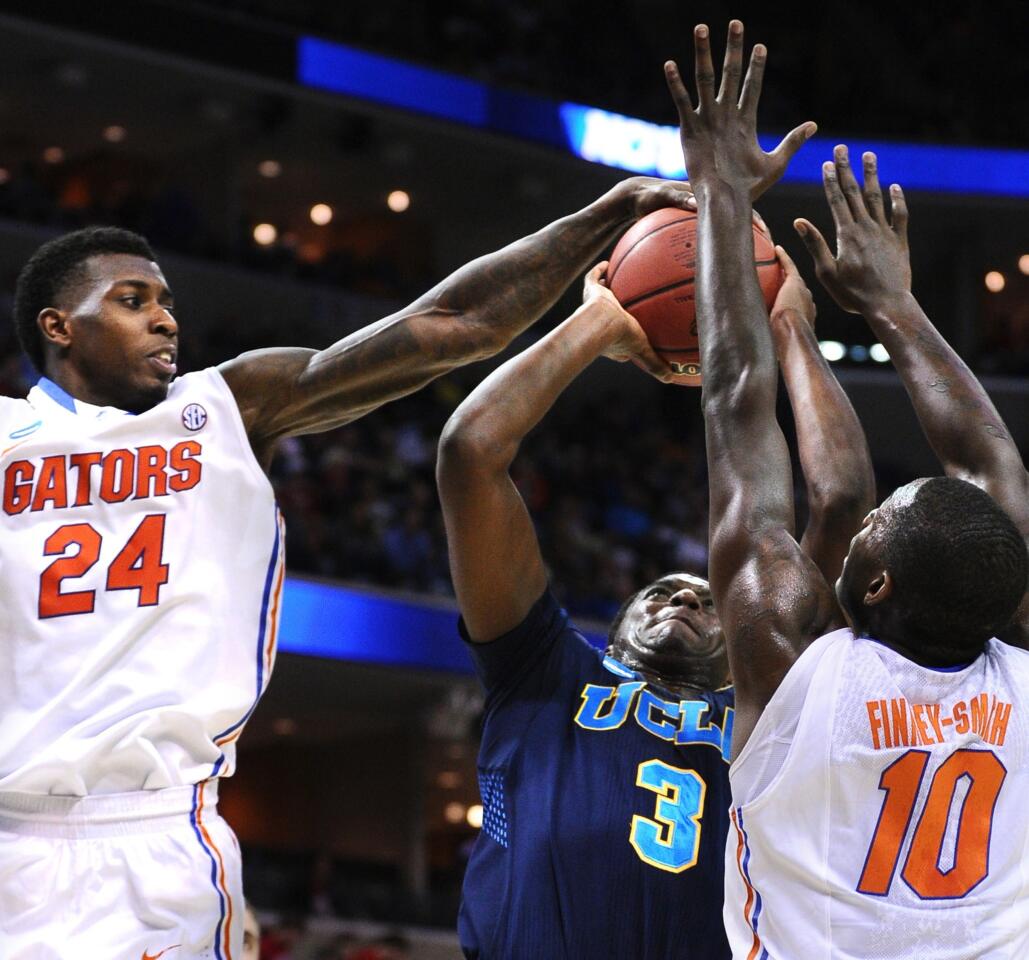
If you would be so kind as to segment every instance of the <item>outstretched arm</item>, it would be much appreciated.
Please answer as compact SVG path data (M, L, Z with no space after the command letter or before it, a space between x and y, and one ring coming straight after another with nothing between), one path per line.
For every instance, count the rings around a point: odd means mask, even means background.
M801 466L808 494L809 518L800 545L813 561L830 585L839 577L851 538L857 533L865 516L875 507L875 483L867 441L852 405L821 353L815 333L815 306L812 296L792 259L782 247L775 247L786 277L769 315L774 345L793 411Z
M637 218L662 207L686 205L691 193L689 183L675 183L640 177L623 181L592 205L494 253L467 264L402 311L361 329L322 351L295 348L254 350L222 365L220 369L235 396L253 447L262 463L270 462L275 442L285 436L322 431L356 419L388 401L414 391L457 366L495 354L548 310L575 277L581 275L619 231Z
M437 465L437 482L446 525L452 580L470 638L478 643L490 641L519 625L546 586L546 576L533 524L508 471L525 435L534 428L573 379L602 353L617 359L633 358L664 380L672 374L669 368L654 354L637 322L622 310L600 279L606 264L600 264L587 276L584 305L569 319L530 348L505 363L482 382L451 416L441 435Z
M924 431L947 475L973 482L988 492L1006 511L1024 535L1029 539L1029 478L1016 445L981 384L927 318L912 294L907 231L908 212L900 186L891 185L892 224L886 217L874 153L863 154L864 190L859 187L850 164L846 146L836 146L834 160L823 168L826 195L831 208L837 236L837 250L835 258L819 231L807 220L798 220L795 226L813 257L818 278L844 311L862 313L886 349L905 386ZM1029 599L1022 605L1012 634L1004 638L1024 646L1029 644Z
M679 112L684 153L698 202L697 315L704 376L703 397L710 493L710 583L725 634L736 695L733 753L738 755L769 699L806 643L835 623L835 601L824 579L794 540L791 469L786 443L774 415L778 373L769 324L754 267L749 183L769 165L756 140L756 109L765 62L765 48L755 45L739 102L737 94L742 65L743 29L738 20L731 23L721 90L716 97L708 31L703 25L694 29L699 109L695 111L674 63L666 64L666 76ZM812 123L797 129L808 136L815 131Z

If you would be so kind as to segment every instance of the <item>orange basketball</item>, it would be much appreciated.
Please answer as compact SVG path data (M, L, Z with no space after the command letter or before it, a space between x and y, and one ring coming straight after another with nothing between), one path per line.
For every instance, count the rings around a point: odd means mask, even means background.
M693 211L666 207L641 219L621 237L611 255L607 275L609 287L626 310L640 323L656 352L669 362L679 376L676 383L699 387L702 378L695 312L694 276L695 272L697 214ZM772 306L784 278L769 234L754 223L755 266L767 308Z

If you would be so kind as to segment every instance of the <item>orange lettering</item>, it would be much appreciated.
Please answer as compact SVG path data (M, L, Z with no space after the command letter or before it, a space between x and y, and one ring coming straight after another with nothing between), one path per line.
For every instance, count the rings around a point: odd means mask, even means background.
M167 496L167 478L165 472L167 457L167 451L159 445L149 445L137 448L136 469L136 484L135 499L139 499L154 496Z
M179 473L169 477L168 484L171 489L178 492L187 490L197 485L201 478L202 466L198 458L202 449L201 444L194 440L180 441L172 448L169 459L171 468Z
M993 716L988 739L989 742L995 745L1003 745L1005 739L1007 726L1011 710L1011 703L998 702L993 712Z
M968 708L964 701L960 701L954 706L952 714L953 715L955 732L959 734L964 734L969 730L970 726L968 714Z
M929 716L929 720L936 734L937 739L936 743L942 743L944 739L939 720L940 714L940 704L931 704L926 706Z
M917 742L923 745L927 745L933 742L925 721L925 705L921 704L917 704L912 707L913 717L913 723L918 736Z
M124 449L117 449L110 452L103 457L101 478L100 497L106 502L122 502L132 494L134 475L134 456L131 451Z
M18 514L26 509L31 501L32 483L35 472L35 467L30 461L22 460L17 460L8 465L5 471L4 496L4 512L10 515Z
M910 746L911 742L909 737L907 704L905 698L891 700L891 724L894 734L895 746Z
M70 468L77 470L77 479L75 499L72 506L91 505L90 489L92 468L101 462L101 454L96 452L74 454L70 455Z
M42 510L49 501L55 508L67 508L67 496L65 460L63 455L45 456L41 465L31 508L33 512Z
M866 705L869 721L872 740L873 748L877 750L881 748L879 733L883 726L883 718L881 712L881 701L867 701Z

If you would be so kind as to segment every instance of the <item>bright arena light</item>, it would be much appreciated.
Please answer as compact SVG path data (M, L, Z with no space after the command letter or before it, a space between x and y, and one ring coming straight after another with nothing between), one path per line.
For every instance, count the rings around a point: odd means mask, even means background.
M53 146L45 148L42 155L44 162L50 164L58 164L63 162L65 154L62 148L58 146Z
M985 275L984 282L987 290L993 293L997 293L1003 290L1006 284L1003 274L998 271L990 271Z
M454 824L460 823L465 819L466 813L465 807L460 803L455 801L447 804L444 809L444 816L447 822Z
M271 159L267 159L258 164L258 171L261 176L269 179L277 177L282 173L282 166L278 161Z
M395 190L390 192L387 198L387 204L390 210L394 212L399 213L406 211L410 205L410 197L408 193L402 190Z
M1029 275L1029 254L1024 254L1019 257L1018 266L1021 273L1025 275Z
M256 243L263 246L267 246L273 244L277 238L278 234L276 229L272 224L266 223L261 223L256 225L253 231L253 237Z
M475 829L481 829L483 818L483 808L481 804L474 804L468 808L466 819L468 824Z
M846 354L846 348L844 344L838 341L830 340L819 341L819 349L825 359L830 362L834 362L842 359Z
M869 349L869 354L872 360L883 364L889 360L889 355L887 349L880 343L874 343Z
M127 135L126 128L120 125L109 125L103 130L102 135L104 140L110 143L119 143L124 141Z
M312 206L309 212L310 220L317 225L326 225L331 222L333 215L333 209L327 204L323 203L319 203Z

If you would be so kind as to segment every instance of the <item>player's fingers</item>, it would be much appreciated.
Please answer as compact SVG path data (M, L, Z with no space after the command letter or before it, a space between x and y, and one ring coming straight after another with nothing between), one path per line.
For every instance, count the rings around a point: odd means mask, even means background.
M886 226L886 222L881 187L878 176L876 155L871 152L865 152L862 157L863 166L864 198L866 206L872 218L880 225Z
M795 230L801 238L813 260L816 271L820 276L827 272L831 272L834 265L834 259L826 241L818 229L806 219L800 218L794 221Z
M837 231L843 226L854 222L848 203L841 190L839 185L836 166L833 161L827 161L823 163L823 183L825 194L831 210Z
M903 192L899 184L894 184L890 186L891 204L891 217L893 230L907 247L908 210Z
M682 80L677 64L670 60L665 62L664 67L665 79L679 116L680 123L687 128L693 119L693 104Z
M817 126L813 121L808 121L795 128L787 134L772 152L771 156L775 159L777 168L781 171L785 169L798 151L817 130Z
M785 249L780 245L776 245L774 249L777 257L787 279L794 277L800 278L799 271L795 263Z
M695 52L695 73L698 96L698 102L701 109L713 107L715 100L715 76L711 54L709 28L704 24L700 24L694 28Z
M608 264L607 260L600 262L588 271L584 279L583 297L584 301L588 300L597 286L602 286L606 285L605 277Z
M865 206L864 199L850 163L849 151L846 145L841 144L834 147L834 159L838 184L852 216L857 221L868 219L868 212Z
M742 73L743 45L743 25L741 21L733 19L729 24L727 45L718 97L719 103L736 103L738 98L740 81Z
M767 48L762 44L756 44L752 51L738 106L740 110L750 120L756 122L757 107L760 96L767 57Z
M669 364L658 355L648 341L644 340L638 347L636 352L632 359L636 365L662 382L669 382L674 378L675 374Z

